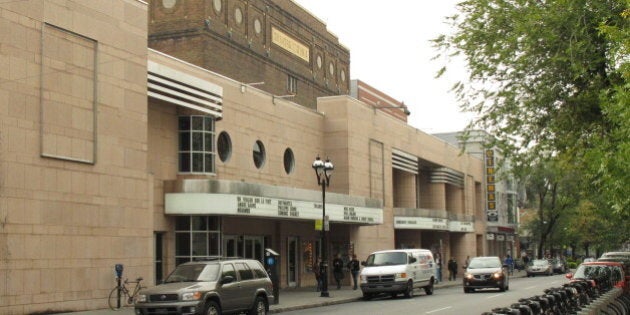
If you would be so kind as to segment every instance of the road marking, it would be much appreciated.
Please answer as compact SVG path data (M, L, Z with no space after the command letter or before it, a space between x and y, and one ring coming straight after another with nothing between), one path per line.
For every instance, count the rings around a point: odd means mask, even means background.
M441 311L452 308L453 307L448 306L450 307L446 307L430 311L429 311L424 314L429 314Z
M491 296L487 297L487 299L489 299L501 296L504 294L498 294Z

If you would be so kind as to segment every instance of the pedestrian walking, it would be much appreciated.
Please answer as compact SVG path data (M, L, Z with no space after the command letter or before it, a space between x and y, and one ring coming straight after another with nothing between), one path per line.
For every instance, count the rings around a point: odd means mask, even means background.
M510 255L507 255L506 260L505 258L504 264L507 265L508 271L508 275L512 275L513 274L514 266L514 261Z
M458 266L455 258L453 257L451 257L449 261L447 266L449 271L449 281L453 281L456 280L457 270Z
M441 256L438 252L434 255L435 259L437 276L437 283L442 282L442 263Z
M353 284L353 290L357 290L358 288L358 279L360 268L360 263L357 258L356 254L352 254L352 259L348 262L347 266L352 276Z
M337 254L335 258L332 263L333 265L333 272L334 278L337 284L337 289L341 289L341 282L344 277L343 269L344 265L340 254Z

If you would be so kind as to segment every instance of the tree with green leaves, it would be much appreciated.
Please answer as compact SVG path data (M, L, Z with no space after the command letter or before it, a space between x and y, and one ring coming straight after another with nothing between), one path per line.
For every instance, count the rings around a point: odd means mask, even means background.
M460 14L450 17L453 27L453 33L435 38L434 43L442 56L462 56L466 62L470 75L466 80L455 84L454 88L462 110L475 113L478 117L468 129L484 129L497 138L488 145L499 147L505 156L518 165L529 165L537 159L562 161L563 167L582 170L579 188L583 198L597 198L596 205L623 222L630 220L630 140L630 43L630 0L468 0L458 4ZM449 68L442 68L440 75Z

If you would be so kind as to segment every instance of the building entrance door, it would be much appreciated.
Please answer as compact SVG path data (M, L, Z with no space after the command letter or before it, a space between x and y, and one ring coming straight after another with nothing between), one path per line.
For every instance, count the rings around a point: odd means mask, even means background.
M299 259L298 258L298 237L288 237L287 242L287 283L289 287L293 287L297 286L298 270Z
M242 236L236 235L223 235L223 257L238 257L254 259L263 262L264 252L264 236L256 236L246 235Z
M264 252L264 236L244 236L244 251L242 255L245 258L249 258L258 260L263 262Z
M227 235L223 237L223 257L238 257L239 255L238 244L238 236L234 235Z

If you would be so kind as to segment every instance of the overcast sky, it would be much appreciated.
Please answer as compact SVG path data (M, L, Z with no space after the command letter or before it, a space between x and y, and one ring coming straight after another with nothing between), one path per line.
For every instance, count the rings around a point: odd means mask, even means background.
M444 60L430 60L437 54L429 41L440 34L449 32L449 27L444 22L444 18L457 12L455 6L458 0L421 1L415 0L390 0L386 1L348 0L293 0L326 24L328 31L336 35L341 43L350 50L350 78L360 80L406 104L411 112L408 123L414 127L428 133L459 131L466 127L471 115L460 113L450 88L457 80L462 80L467 76L465 71L456 72L449 70L446 77L435 79L436 72L444 65Z

